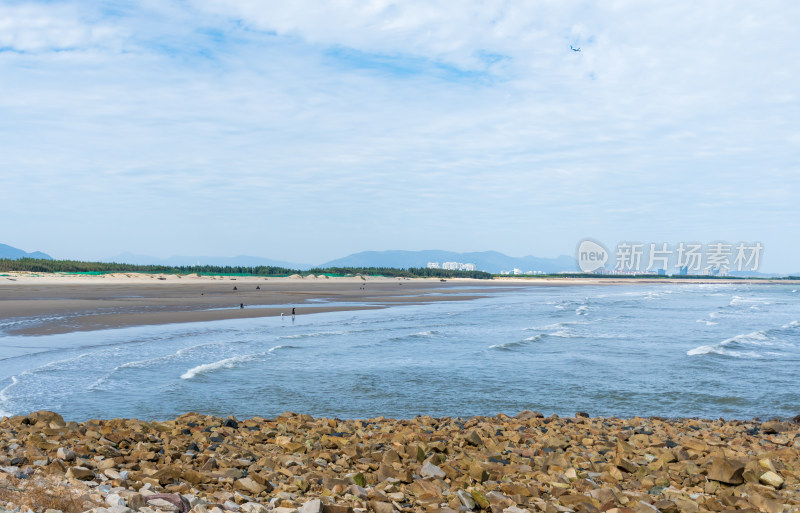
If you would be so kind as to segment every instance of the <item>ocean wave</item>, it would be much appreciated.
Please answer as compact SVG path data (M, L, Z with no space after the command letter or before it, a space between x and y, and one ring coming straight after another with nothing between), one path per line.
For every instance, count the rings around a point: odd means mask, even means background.
M191 379L199 375L207 374L226 369L232 369L238 367L243 364L274 353L279 350L296 348L296 346L284 345L277 345L264 352L237 356L217 361L196 366L188 370L180 376L183 379Z
M575 311L576 315L587 315L588 311L588 306L586 305L580 305Z
M793 321L778 328L770 328L736 335L713 345L703 345L687 351L687 355L691 356L707 354L718 354L739 357L760 357L763 356L753 351L743 351L737 350L747 347L767 347L771 348L782 347L794 347L794 344L781 339L777 337L787 330L792 330L800 326L800 321Z
M253 360L259 356L258 354L251 354L249 355L245 355L233 357L206 364L199 365L188 370L179 377L182 379L191 379L199 375L211 373L224 369L232 369L242 364Z
M418 332L407 336L410 338L427 338L434 337L439 335L439 332L435 330L428 330L424 331Z
M426 330L424 331L416 332L414 333L395 336L383 340L394 341L399 341L411 339L422 339L438 337L440 334L440 332L436 330ZM376 344L365 344L367 345L358 346L356 347L361 347L370 346Z
M489 346L489 349L501 350L510 351L516 348L520 347L525 346L531 343L540 341L547 337L547 334L538 334L524 339L498 344L496 344Z
M350 331L321 331L323 332L318 332L299 334L279 336L277 339L298 339L331 336L344 335L352 332Z
M706 345L695 348L687 352L687 355L691 356L713 354L738 358L761 358L761 355L753 351L738 351L725 348L719 345L712 346Z
M770 305L773 303L766 298L750 297L746 297L734 295L728 305L732 307L739 306L743 306L764 305Z
M554 323L543 326L533 327L528 327L521 329L524 331L539 331L560 330L573 325L584 325L588 323L588 321L561 321L563 322Z

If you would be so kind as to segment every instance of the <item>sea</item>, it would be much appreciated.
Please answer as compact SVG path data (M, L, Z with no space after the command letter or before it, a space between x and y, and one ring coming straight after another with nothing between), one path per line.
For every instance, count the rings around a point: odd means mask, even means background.
M497 415L529 410L569 417L578 412L607 417L659 416L740 419L793 417L800 413L800 284L688 284L486 287L486 297L461 301L443 301L384 308L303 315L300 307L297 319L273 317L115 329L42 336L11 336L0 331L0 416L22 414L41 409L55 410L69 420L123 417L156 420L193 412L223 416L272 418L286 411L341 418ZM12 319L0 324L1 331L18 322L32 323L36 319Z

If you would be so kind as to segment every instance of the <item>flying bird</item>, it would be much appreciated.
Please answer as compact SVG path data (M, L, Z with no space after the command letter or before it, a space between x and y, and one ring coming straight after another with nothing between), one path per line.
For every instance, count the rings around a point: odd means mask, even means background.
M580 47L576 48L571 45L570 44L570 49L575 52L581 52L581 48Z

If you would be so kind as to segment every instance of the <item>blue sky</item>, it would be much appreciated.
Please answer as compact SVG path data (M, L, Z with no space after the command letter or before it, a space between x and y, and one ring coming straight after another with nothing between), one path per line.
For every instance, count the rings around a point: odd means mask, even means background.
M0 242L68 258L103 259L127 251L158 256L248 254L298 262L319 263L361 250L407 249L498 250L514 256L573 254L580 239L591 237L613 247L617 242L760 241L765 245L762 271L800 271L800 110L798 101L800 4L791 1L615 2L384 1L288 2L237 0L0 2L0 213L3 219Z

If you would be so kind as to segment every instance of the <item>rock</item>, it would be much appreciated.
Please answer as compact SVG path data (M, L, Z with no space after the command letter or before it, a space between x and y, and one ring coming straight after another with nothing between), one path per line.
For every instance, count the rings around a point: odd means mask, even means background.
M126 506L126 502L119 494L115 493L110 493L105 498L105 503L109 505L109 506L113 506L117 505Z
M322 504L320 499L313 499L306 502L298 508L298 513L322 513Z
M761 426L761 431L765 434L774 434L787 432L791 429L791 425L787 422L775 421L764 422Z
M478 483L482 483L488 480L489 476L488 472L477 462L473 461L469 466L468 471L469 476Z
M396 510L392 503L374 500L369 502L372 509L375 513L394 513Z
M52 411L42 410L28 414L28 420L31 425L41 425L48 426L63 427L66 425L61 415Z
M148 500L147 502L148 506L164 511L171 512L179 513L180 511L179 507L164 499L156 498L157 499Z
M640 501L634 505L633 509L634 513L659 513L659 510L654 506L648 503Z
M244 513L268 513L268 508L261 504L251 502L241 505L240 510Z
M662 513L681 513L677 505L674 501L668 500L659 500L654 503L655 508Z
M76 454L71 450L66 448L60 447L57 451L56 457L64 461L74 461L76 458Z
M446 478L446 473L439 467L427 461L422 467L419 474L423 477L432 477L442 479Z
M146 505L145 499L140 493L135 493L128 496L127 500L127 504L130 508L134 510L138 510Z
M322 509L322 513L353 513L352 509L349 505L343 504L323 504Z
M490 505L489 501L483 493L479 490L473 489L470 494L476 505L483 509L488 509Z
M534 411L528 410L524 410L514 416L514 420L515 419L523 421L533 419L543 418L544 416L542 413Z
M68 469L65 476L69 479L86 480L91 480L95 478L95 475L93 471L85 467L80 466L76 466Z
M771 486L775 488L780 488L784 483L784 479L779 475L775 472L771 471L767 471L760 476L759 481L764 484Z
M186 513L190 510L190 506L188 500L178 494L162 493L145 496L145 501L147 505L153 505L155 501L165 501L163 502L156 502L155 505L161 505L165 503L172 505L178 513Z
M699 509L699 505L695 502L689 499L681 497L678 497L673 500L681 513L697 513Z
M717 456L712 458L711 464L707 475L708 479L728 484L738 485L742 483L743 479L742 475L745 468L744 464L736 460L731 460L721 456Z
M479 446L483 445L483 441L476 431L470 431L464 438L468 443L474 446Z
M248 492L253 495L256 496L268 489L249 477L245 477L240 479L236 480L234 487L235 489L242 490Z
M476 507L476 502L469 493L463 490L458 490L457 495L463 507L469 510L474 510Z

